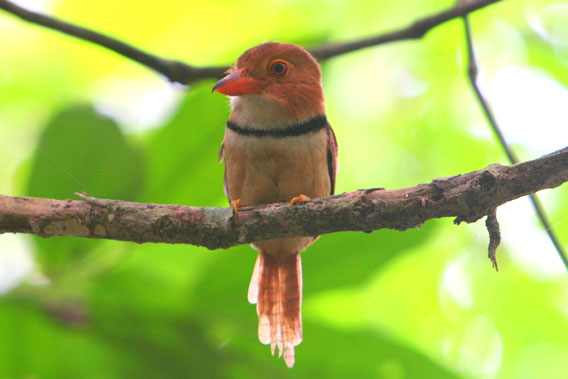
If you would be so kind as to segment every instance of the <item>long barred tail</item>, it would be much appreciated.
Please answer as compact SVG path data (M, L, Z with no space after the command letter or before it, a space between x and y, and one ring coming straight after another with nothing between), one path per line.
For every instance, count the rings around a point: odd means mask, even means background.
M271 351L274 355L275 348L278 347L279 357L284 356L284 361L288 367L293 367L295 360L294 347L302 341L301 303L302 299L302 274L300 254L272 255L260 252L256 262L248 293L248 299L250 303L257 303L257 311L259 318L259 324L258 333L261 343L271 345Z

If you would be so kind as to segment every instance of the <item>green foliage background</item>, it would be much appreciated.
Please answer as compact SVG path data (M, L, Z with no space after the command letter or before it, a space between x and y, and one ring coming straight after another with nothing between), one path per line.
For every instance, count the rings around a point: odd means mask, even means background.
M487 236L482 223L455 227L449 219L428 222L419 230L325 235L304 254L304 341L297 349L297 365L290 371L256 340L256 309L245 300L256 252L246 245L219 252L191 246L146 245L67 238L38 239L27 236L0 235L0 374L1 378L224 377L308 377L449 378L453 377L564 378L568 369L568 278L524 200L500 208L505 242L498 252L501 272L495 273L486 257ZM203 206L226 206L217 155L229 109L227 100L218 94L210 94L211 80L184 89L170 84L152 72L103 49L18 21L4 12L0 15L0 193L66 199L80 190L97 197ZM475 102L465 77L463 25L458 19L437 28L420 41L397 43L346 55L323 64L328 114L338 137L340 152L339 192L371 187L398 188L473 170L497 162L506 163ZM360 37L402 26L419 17L453 5L452 1L225 1L192 2L172 0L135 2L54 0L33 3L59 17L115 36L157 54L201 65L232 63L243 50L268 39L307 45ZM522 84L527 72L553 84L566 97L568 53L568 3L522 0L493 5L471 17L484 83L490 83L510 66L525 74L509 90L565 109L568 104ZM546 153L555 141L562 147L562 132L545 128L555 117L542 117L543 123L523 131L552 143L544 148L516 139L515 148L525 160ZM568 244L567 186L542 194L552 222L564 243ZM496 95L493 105L498 115L510 111L521 118L543 110L508 103ZM523 128L503 118L507 131Z

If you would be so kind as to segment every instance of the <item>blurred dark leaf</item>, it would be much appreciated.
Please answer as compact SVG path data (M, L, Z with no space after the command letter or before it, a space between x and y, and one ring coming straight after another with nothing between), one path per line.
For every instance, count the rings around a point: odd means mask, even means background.
M128 144L119 126L112 120L95 112L90 106L71 106L53 117L44 129L39 139L34 158L27 191L29 196L63 199L72 198L75 192L86 191L89 195L101 198L116 198L128 200L134 199L142 186L144 172L140 153Z
M443 368L418 352L399 343L384 335L367 330L353 331L341 331L306 322L304 335L305 341L297 348L298 354L298 373L307 378L313 377L406 378L457 378L458 376Z
M111 350L102 348L101 344L96 340L85 338L84 331L71 329L57 322L52 318L48 317L46 312L29 304L2 304L0 315L0 376L8 378L40 377L44 378L69 377L94 378L99 377L114 377L114 366L122 361L122 356ZM104 366L96 362L105 362Z
M114 121L95 112L91 106L70 106L52 118L45 127L39 139L32 165L28 187L26 194L30 196L63 199L74 198L74 192L86 192L90 195L101 198L133 200L144 184L144 168L141 154L128 144L121 130ZM39 259L50 273L63 269L68 262L82 256L99 241L66 237L56 237L51 239L36 239L39 250Z

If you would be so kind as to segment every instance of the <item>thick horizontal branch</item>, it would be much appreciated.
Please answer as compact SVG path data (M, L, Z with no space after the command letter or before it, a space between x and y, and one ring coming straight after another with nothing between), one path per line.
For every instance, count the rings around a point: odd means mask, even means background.
M455 216L457 222L473 222L493 212L496 207L514 199L545 189L557 187L568 180L568 147L535 160L510 166L492 165L484 169L463 175L436 179L429 183L398 190L367 189L310 201L292 206L285 203L241 208L237 217L233 217L231 208L207 208L139 203L114 200L90 199L86 202L80 201L0 196L0 233L32 233L43 237L60 236L74 236L139 242L183 243L207 247L211 249L224 248L240 244L280 237L311 236L342 231L371 231L385 228L401 230L419 226L429 219Z
M0 0L0 8L25 20L104 47L141 64L167 77L170 81L186 85L204 79L221 77L229 66L196 67L179 61L162 58L139 49L121 41L98 32L62 21L55 18L25 9L7 0ZM421 38L431 29L448 21L462 16L502 0L473 0L459 5L439 13L418 20L409 26L381 35L342 43L328 44L312 49L311 52L319 59L326 59L368 47L396 41Z

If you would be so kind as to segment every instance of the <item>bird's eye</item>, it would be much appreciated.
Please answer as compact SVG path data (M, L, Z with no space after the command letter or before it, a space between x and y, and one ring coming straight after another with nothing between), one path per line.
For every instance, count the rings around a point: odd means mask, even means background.
M282 60L275 60L271 62L269 67L270 71L273 75L280 76L284 75L287 72L288 68L288 64L286 61Z

